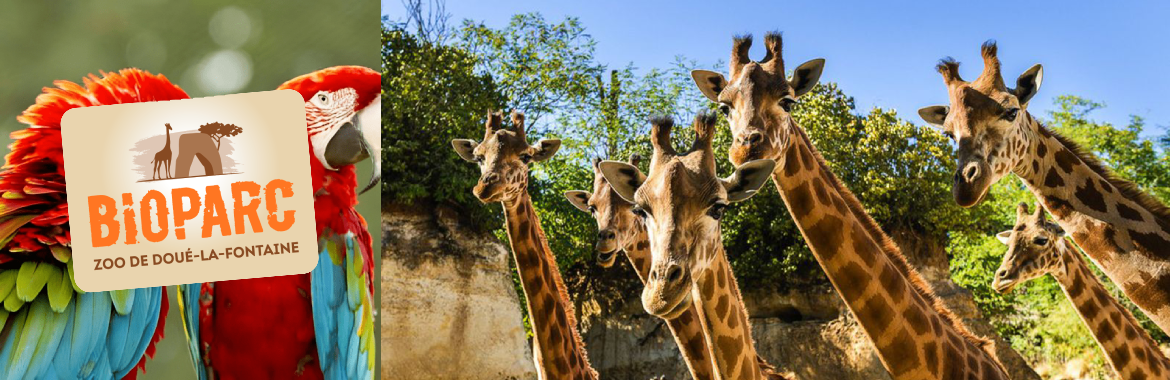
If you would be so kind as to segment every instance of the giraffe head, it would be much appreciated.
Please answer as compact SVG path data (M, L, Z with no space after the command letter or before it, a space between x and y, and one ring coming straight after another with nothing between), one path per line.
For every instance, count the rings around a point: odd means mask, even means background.
M1046 219L1044 208L1037 204L1035 213L1029 214L1027 203L1019 203L1017 211L1017 220L1014 228L997 234L998 240L1008 245L1008 249L999 268L995 273L992 285L995 290L1001 293L1008 293L1017 285L1026 281L1063 270L1062 252L1058 248L1065 231L1057 224Z
M473 190L473 194L484 203L497 202L505 202L517 199L526 189L528 178L528 164L550 159L560 147L560 140L542 140L530 146L526 140L524 120L524 114L515 110L511 114L512 123L510 127L502 125L502 112L488 113L483 141L478 143L469 139L460 139L452 140L452 145L462 159L475 163L480 167L481 173L479 181Z
M797 67L791 80L786 78L782 52L782 40L780 34L773 32L765 35L766 56L758 63L747 57L752 41L751 35L734 38L730 64L730 77L726 78L720 73L703 70L692 71L692 77L703 94L712 101L719 103L720 111L728 118L733 137L732 145L729 151L731 161L737 165L754 159L775 159L782 165L785 151L791 144L791 132L796 127L790 113L798 98L812 89L818 81L824 65L824 59L813 59Z
M959 206L970 207L981 202L992 185L1023 162L1030 146L1028 139L1035 134L1026 112L1028 101L1037 93L1043 77L1042 65L1036 64L1018 77L1015 88L1008 88L1002 79L995 41L988 41L982 45L983 71L976 80L969 82L962 80L958 71L959 63L949 58L942 60L937 67L947 87L950 106L931 106L919 110L919 114L927 123L940 129L957 143L957 167L953 182L953 195Z
M172 128L170 124L168 123L165 124L166 130L172 130Z
M675 318L690 306L692 279L714 277L697 275L711 267L722 245L719 221L730 204L748 199L767 182L776 162L767 159L748 162L739 167L730 177L723 179L717 177L712 141L715 125L715 116L699 114L693 123L696 134L693 146L688 152L680 154L672 148L670 136L673 121L668 118L653 119L651 140L654 150L650 165L650 176L643 175L635 166L623 162L605 161L599 164L599 169L618 195L633 204L632 212L643 220L649 237L652 263L642 296L643 306L650 314L669 319Z
M614 193L599 169L600 160L596 158L593 162L594 176L593 191L574 190L564 193L565 197L578 209L590 213L597 222L598 230L596 245L597 254L596 259L600 266L608 268L614 263L617 251L621 249L627 249L637 243L639 232L644 228L639 219L632 211L632 204ZM635 154L630 156L628 161L629 165L637 167L640 160L639 156Z

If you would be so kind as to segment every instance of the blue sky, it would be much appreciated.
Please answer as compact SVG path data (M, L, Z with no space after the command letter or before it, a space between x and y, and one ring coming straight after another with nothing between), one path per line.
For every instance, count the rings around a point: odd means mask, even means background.
M1170 72L1164 68L1170 61L1170 2L1071 2L951 1L914 4L910 2L795 2L763 1L746 2L652 1L495 1L447 0L453 23L472 18L494 28L504 27L513 13L538 12L551 22L570 16L577 17L597 42L596 60L615 68L632 62L638 68L665 67L679 54L706 64L728 59L731 36L749 32L759 37L773 29L785 33L785 58L790 68L811 58L824 57L827 61L822 80L836 81L847 94L855 97L860 112L875 106L896 109L902 117L921 124L915 110L924 106L947 102L941 77L932 68L941 57L952 56L963 63L963 78L974 79L982 68L978 46L987 39L997 39L1003 71L1008 83L1034 63L1043 63L1045 72L1042 88L1028 111L1045 116L1057 95L1074 94L1107 104L1105 109L1092 113L1093 119L1125 126L1131 114L1147 118L1146 136L1162 135L1170 124ZM382 0L382 12L392 19L402 18L403 8L399 0ZM753 59L763 58L762 42L752 47Z

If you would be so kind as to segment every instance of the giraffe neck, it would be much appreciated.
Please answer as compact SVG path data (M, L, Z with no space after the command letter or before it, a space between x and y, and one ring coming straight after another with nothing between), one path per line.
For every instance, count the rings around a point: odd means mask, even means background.
M1014 171L1069 234L1121 289L1165 331L1170 331L1170 219L1161 217L1142 205L1138 193L1121 190L1101 169L1096 169L1075 153L1077 148L1059 138L1029 115L1021 126L1021 133L1032 134L1026 155L1017 164Z
M166 129L166 142L164 148L164 150L170 150L171 142L170 133L170 129Z
M749 318L735 279L724 251L721 242L716 242L708 255L709 265L698 276L692 289L692 301L698 312L706 343L711 349L715 371L721 379L747 379L758 380L764 376L758 361L758 357L751 334Z
M812 252L835 288L875 345L881 360L894 379L954 379L958 378L1007 379L1005 371L990 350L989 343L973 336L935 298L929 287L906 262L904 257L824 163L803 131L791 122L790 144L772 176L781 196Z
M536 364L544 379L597 379L597 374L590 366L583 342L578 334L574 308L569 300L554 257L549 248L530 198L527 192L523 192L516 201L504 203L507 231L525 295L530 323L534 334L533 347Z
M1064 269L1051 272L1077 310L1082 320L1091 332L1120 378L1129 379L1142 375L1160 379L1170 378L1170 363L1157 345L1127 309L1122 306L1107 290L1066 239L1060 239L1058 248Z
M665 321L673 337L677 344L690 373L694 379L714 379L711 359L711 354L707 345L696 307L693 305L676 318ZM634 243L628 245L624 248L631 263L640 280L645 284L651 265L651 254L649 248L648 234L642 224L638 223L635 227L638 232L634 239Z

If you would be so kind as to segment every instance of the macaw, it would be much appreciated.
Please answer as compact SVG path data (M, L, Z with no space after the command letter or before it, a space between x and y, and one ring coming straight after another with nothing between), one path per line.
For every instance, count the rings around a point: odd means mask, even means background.
M17 119L30 127L10 134L13 140L5 164L0 170L0 301L0 379L92 379L135 378L139 369L145 370L145 358L154 356L155 344L162 339L169 305L165 288L157 287L104 292L84 292L76 286L71 254L60 124L63 113L73 108L116 104L187 99L188 95L165 77L136 69L125 69L118 72L85 77L82 85L67 81L57 81L54 88L47 87Z
M365 221L356 210L358 190L354 164L368 157L374 157L375 173L363 192L373 187L380 178L380 142L367 140L380 135L381 73L365 67L342 66L324 69L292 79L278 88L297 90L304 99L319 252L318 265L308 274L184 285L180 287L180 303L191 352L200 379L372 379L376 362L373 314L373 272L372 241Z

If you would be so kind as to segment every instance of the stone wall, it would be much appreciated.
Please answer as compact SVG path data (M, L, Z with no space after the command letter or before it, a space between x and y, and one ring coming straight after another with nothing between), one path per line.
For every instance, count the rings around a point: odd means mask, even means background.
M534 379L535 372L531 354L522 323L521 305L513 288L509 267L510 255L507 247L490 234L468 230L459 224L455 215L448 210L422 211L401 208L383 211L383 229L381 323L381 379Z

